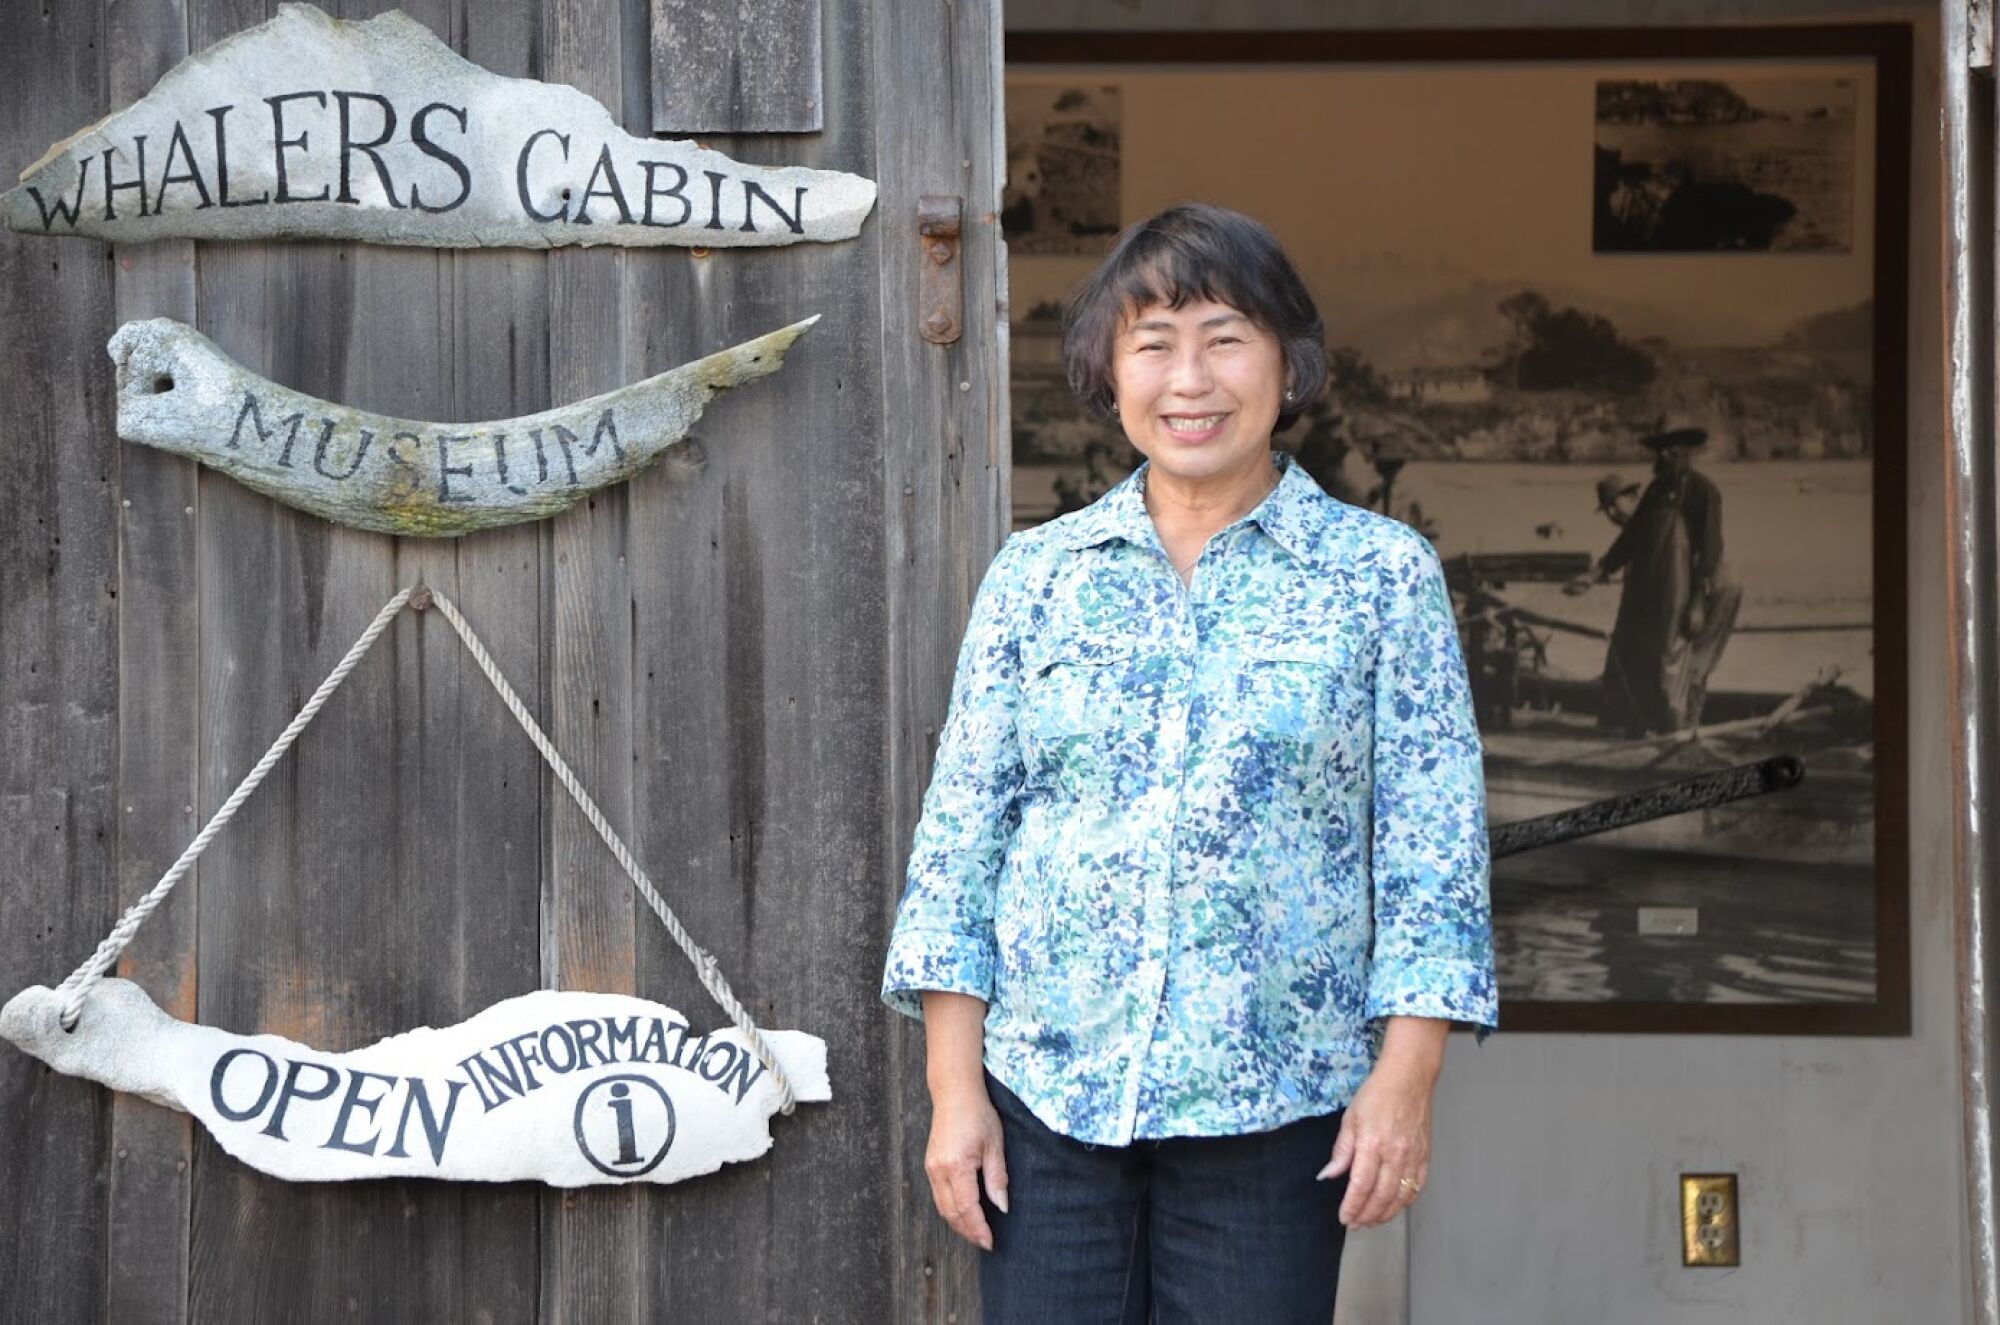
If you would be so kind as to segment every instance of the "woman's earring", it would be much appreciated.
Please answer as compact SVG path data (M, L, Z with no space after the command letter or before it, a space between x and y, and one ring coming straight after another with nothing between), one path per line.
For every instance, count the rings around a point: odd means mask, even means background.
M1119 416L1120 412L1119 406L1115 401L1110 404L1110 412L1115 417Z
M1284 391L1284 399L1287 404L1292 403L1295 398L1295 390L1289 387Z

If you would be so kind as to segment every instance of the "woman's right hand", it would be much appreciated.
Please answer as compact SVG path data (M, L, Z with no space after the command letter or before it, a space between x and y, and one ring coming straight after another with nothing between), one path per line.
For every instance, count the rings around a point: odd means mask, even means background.
M924 1164L938 1212L957 1233L985 1251L993 1250L993 1235L980 1203L980 1183L983 1176L986 1193L1001 1212L1007 1212L1007 1180L1000 1119L981 1083L933 1092L932 1121Z

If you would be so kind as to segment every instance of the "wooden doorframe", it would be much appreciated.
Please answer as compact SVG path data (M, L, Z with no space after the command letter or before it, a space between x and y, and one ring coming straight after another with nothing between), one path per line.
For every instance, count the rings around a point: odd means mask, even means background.
M2000 343L1996 330L1995 91L1991 0L1943 0L1941 28L1947 361L1945 506L1951 673L1952 859L1959 975L1959 1022L1971 1318L1980 1325L2000 1325L2000 1215L1995 1215L2000 1156L1996 1154L1993 1071L2000 1066L2000 1025L1992 1006L2000 991L2000 853L1992 839L2000 827L1993 796L2000 781L2000 617L2000 556L1996 556L1995 355Z

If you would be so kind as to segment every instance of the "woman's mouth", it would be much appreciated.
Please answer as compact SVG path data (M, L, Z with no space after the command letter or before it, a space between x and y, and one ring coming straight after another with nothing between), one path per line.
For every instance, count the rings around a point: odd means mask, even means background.
M1195 441L1205 440L1217 434L1228 416L1224 413L1199 416L1163 416L1163 421L1169 430L1178 440Z

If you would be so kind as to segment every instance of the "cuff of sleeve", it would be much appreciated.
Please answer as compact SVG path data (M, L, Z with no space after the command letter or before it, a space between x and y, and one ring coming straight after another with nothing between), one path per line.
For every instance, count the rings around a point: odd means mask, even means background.
M992 941L954 931L898 932L888 954L881 990L882 1001L893 1010L921 1021L922 1015L921 994L926 991L961 993L991 1002L995 961Z
M1450 958L1413 958L1391 962L1378 962L1371 970L1365 1008L1366 1020L1373 1023L1390 1016L1428 1017L1464 1023L1474 1028L1481 1042L1498 1026L1497 994L1493 968L1487 963Z

